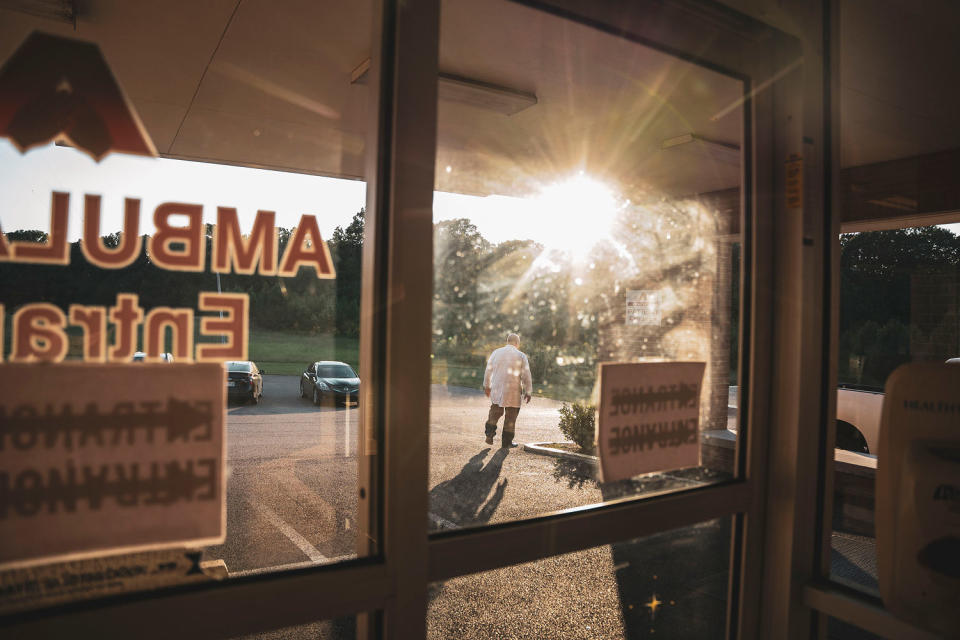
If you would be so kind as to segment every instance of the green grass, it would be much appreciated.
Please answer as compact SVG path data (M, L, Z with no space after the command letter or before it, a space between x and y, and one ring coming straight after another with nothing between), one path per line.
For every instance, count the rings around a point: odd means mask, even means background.
M249 340L249 356L258 366L269 374L286 375L299 375L312 362L322 360L336 360L346 362L358 371L359 355L358 339L328 334L309 334L258 329L251 329Z

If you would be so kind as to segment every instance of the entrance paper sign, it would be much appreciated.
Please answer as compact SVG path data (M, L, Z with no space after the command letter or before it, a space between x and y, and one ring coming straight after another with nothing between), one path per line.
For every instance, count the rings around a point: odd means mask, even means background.
M183 364L164 363L98 364L65 363L54 366L39 364L8 364L0 366L0 546L0 567L6 568L113 553L222 543L225 537L225 377L221 363Z
M654 363L605 363L600 365L600 400L598 412L598 445L601 479L605 482L621 480L642 474L696 466L700 465L699 406L705 362L658 362Z
M661 295L659 290L627 290L626 295L626 325L661 326Z

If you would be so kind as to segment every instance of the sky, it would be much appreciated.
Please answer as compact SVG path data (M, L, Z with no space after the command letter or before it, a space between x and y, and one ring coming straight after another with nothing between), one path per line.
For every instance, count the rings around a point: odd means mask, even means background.
M294 227L303 214L316 215L323 238L329 238L336 226L346 226L365 203L365 182L199 162L110 154L99 163L72 148L51 146L33 149L23 155L6 140L0 140L0 225L4 232L22 229L49 230L51 195L54 190L70 193L69 241L76 241L82 234L83 195L101 194L101 235L120 230L125 197L141 199L141 235L153 229L152 214L157 205L166 202L178 202L203 205L205 222L215 223L217 206L237 207L242 230L247 231L258 209L276 211L278 227Z
M166 202L179 202L204 205L204 222L215 223L217 206L237 207L242 231L248 231L257 209L276 211L278 227L294 227L303 214L316 215L323 237L328 239L336 226L345 227L366 202L366 184L361 181L182 160L110 154L98 163L88 156L72 148L52 145L33 149L22 155L8 140L0 139L0 227L5 232L26 229L48 231L52 191L62 191L70 194L69 240L73 242L82 236L83 195L94 194L101 195L101 235L120 230L125 197L133 197L141 200L141 234L153 229L152 214L157 205ZM542 235L544 221L528 210L523 216L522 200L503 196L485 198L437 192L435 196L435 221L467 216L475 220L484 236L492 242Z

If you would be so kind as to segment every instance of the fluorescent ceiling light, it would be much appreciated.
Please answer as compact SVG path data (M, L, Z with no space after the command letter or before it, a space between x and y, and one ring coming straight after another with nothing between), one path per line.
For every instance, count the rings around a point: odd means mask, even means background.
M438 92L440 100L465 104L507 115L512 115L537 104L538 100L536 94L440 71L438 81ZM371 61L367 59L351 72L351 84L366 84Z
M677 149L687 149L704 151L726 163L733 164L740 164L740 147L735 144L710 139L695 133L688 133L661 140L660 150Z
M75 0L0 0L0 9L16 11L40 17L67 22L75 26L78 13Z
M901 196L888 196L887 198L868 200L867 203L883 207L910 212L917 212L918 208L918 204L917 200Z

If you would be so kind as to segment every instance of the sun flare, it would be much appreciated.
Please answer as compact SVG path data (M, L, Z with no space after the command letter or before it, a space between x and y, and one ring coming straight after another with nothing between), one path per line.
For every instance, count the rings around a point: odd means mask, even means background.
M539 218L545 222L537 239L544 244L546 249L567 252L575 258L584 258L597 243L610 236L613 225L621 208L611 188L596 179L581 174L568 179L545 187L533 203Z

